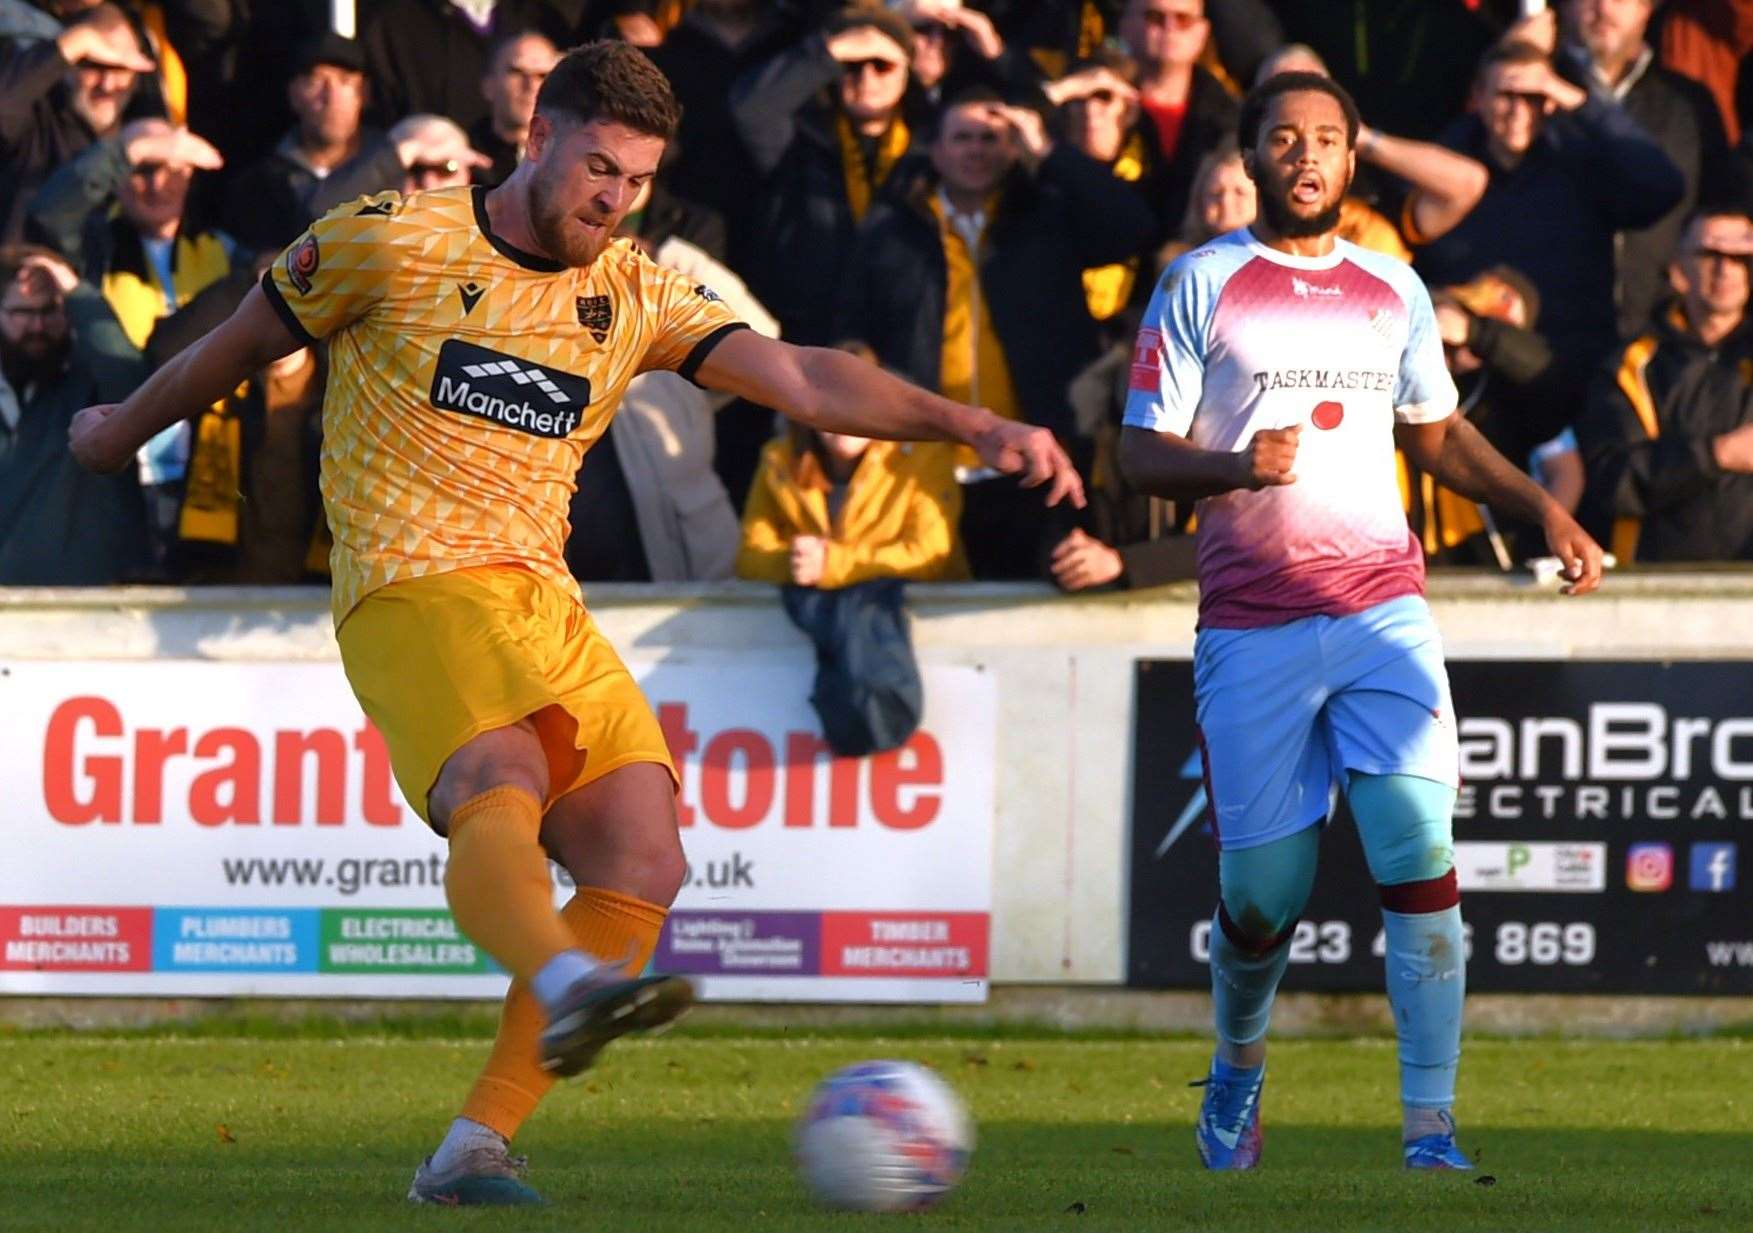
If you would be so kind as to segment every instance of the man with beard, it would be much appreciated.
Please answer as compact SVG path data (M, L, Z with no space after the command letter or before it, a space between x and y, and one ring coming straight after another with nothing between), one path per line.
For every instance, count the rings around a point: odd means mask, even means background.
M668 1023L689 1005L690 985L675 976L640 977L685 871L673 797L678 782L661 729L629 673L594 626L563 558L568 495L585 451L603 434L630 379L660 368L784 412L813 427L868 436L957 440L975 445L985 464L1046 486L1047 500L1083 499L1077 476L1049 433L914 388L843 352L792 347L745 329L709 286L658 266L615 232L655 172L679 117L666 79L635 47L598 41L569 52L542 86L524 160L505 183L358 200L326 216L282 256L226 323L177 356L122 405L86 408L71 427L75 453L97 471L124 467L139 443L301 344L330 340L321 488L333 537L333 605L343 665L363 708L383 734L403 796L450 843L446 896L460 928L515 977L489 1063L438 1151L418 1169L409 1198L447 1204L536 1202L507 1143L557 1077L581 1072L614 1037ZM548 857L568 868L579 891L560 913L553 906Z
M98 293L77 280L71 268L45 249L17 246L0 249L0 585L104 585L114 583L145 561L144 513L139 489L131 473L100 477L81 469L68 448L67 430L74 413L91 402L125 397L146 375L145 365Z
M28 46L0 48L0 170L0 239L21 235L25 207L44 176L99 139L117 133L135 92L138 75L155 69L127 18L115 5L101 4L56 36Z
M1575 595L1599 585L1602 551L1556 502L1493 450L1459 414L1426 289L1405 265L1334 238L1342 201L1355 172L1358 113L1347 92L1322 75L1286 72L1261 83L1244 101L1239 132L1245 166L1258 188L1260 218L1185 255L1168 268L1147 309L1134 353L1120 465L1138 489L1167 499L1197 500L1200 609L1195 648L1196 706L1221 877L1211 949L1217 1045L1196 1127L1197 1148L1208 1169L1249 1169L1258 1164L1266 1027L1295 926L1314 880L1319 831L1337 788L1345 789L1382 902L1388 991L1399 1035L1404 1165L1416 1169L1467 1169L1452 1119L1464 980L1464 943L1451 841L1458 758L1455 722L1437 632L1423 597L1423 559L1400 506L1393 447L1449 488L1540 525Z

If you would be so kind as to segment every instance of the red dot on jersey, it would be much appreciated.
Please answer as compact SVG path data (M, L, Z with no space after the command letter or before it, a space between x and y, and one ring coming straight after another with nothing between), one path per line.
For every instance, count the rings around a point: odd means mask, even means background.
M1342 404L1336 401L1324 401L1317 405L1312 412L1312 421L1317 429L1330 430L1337 428L1343 420L1344 412Z

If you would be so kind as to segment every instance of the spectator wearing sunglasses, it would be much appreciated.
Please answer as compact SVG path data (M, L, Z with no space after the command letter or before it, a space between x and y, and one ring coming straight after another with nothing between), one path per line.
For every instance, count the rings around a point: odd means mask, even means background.
M139 77L155 69L126 15L112 4L101 4L54 37L29 44L15 43L0 49L0 212L0 238L15 239L21 234L25 209L46 175L95 142L118 132L135 97Z
M1216 77L1199 63L1212 30L1205 14L1205 0L1128 0L1120 20L1120 37L1138 66L1137 94L1145 128L1151 133L1162 168L1159 209L1162 219L1179 219L1186 210L1194 175L1205 155L1233 133L1240 112L1236 100Z
M897 198L918 177L926 162L901 111L914 35L902 17L882 9L846 8L785 53L737 83L731 96L734 120L763 180L749 189L758 195L753 249L746 270L753 290L781 322L783 336L796 343L831 343L834 300L859 226L877 202Z
M1585 518L1611 532L1611 549L1622 563L1740 561L1753 560L1753 399L1747 378L1753 369L1753 337L1748 321L1753 224L1745 214L1703 212L1688 222L1668 273L1676 297L1649 332L1628 344L1595 382L1576 430L1587 473L1583 504Z
M1559 76L1539 47L1516 41L1494 48L1480 61L1472 114L1459 121L1441 143L1486 165L1490 183L1476 206L1448 233L1417 252L1417 269L1432 286L1459 285L1500 263L1522 270L1537 287L1543 304L1542 331L1555 350L1591 368L1608 354L1617 341L1615 302L1615 232L1651 226L1681 200L1685 186L1681 172L1653 138L1611 96L1592 94Z

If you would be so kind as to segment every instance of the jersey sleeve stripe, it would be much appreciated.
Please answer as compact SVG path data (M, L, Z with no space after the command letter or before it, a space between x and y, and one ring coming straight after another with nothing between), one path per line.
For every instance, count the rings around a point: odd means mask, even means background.
M261 287L268 302L293 336L304 346L315 346L319 341L306 328L285 300L273 277L273 270L271 266L261 277Z
M744 322L731 322L720 326L704 337L696 344L676 371L682 377L697 385L696 374L703 363L715 347L732 333L751 328Z

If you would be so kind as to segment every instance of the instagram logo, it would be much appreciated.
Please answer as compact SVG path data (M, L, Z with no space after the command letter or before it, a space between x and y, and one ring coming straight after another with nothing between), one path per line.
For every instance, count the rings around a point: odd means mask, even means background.
M1627 886L1636 892L1661 892L1670 889L1673 879L1673 851L1668 843L1638 843L1628 849L1626 878Z

